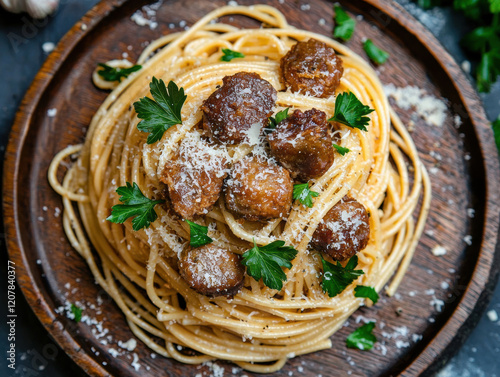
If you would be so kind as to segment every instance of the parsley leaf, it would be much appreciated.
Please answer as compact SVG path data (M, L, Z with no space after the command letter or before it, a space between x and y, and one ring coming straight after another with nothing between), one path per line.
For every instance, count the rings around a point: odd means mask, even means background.
M295 184L293 187L293 200L298 200L304 205L310 208L314 207L313 206L313 202L311 198L319 196L319 193L313 191L309 189L309 183L305 183L303 184Z
M189 224L190 228L190 246L195 247L199 247L210 243L214 241L208 236L208 227L197 224L188 220L184 220Z
M115 68L103 63L98 63L98 66L104 68L97 71L98 75L102 77L106 81L116 81L120 82L122 78L126 78L132 73L138 71L143 67L140 65L135 65L129 68Z
M466 16L475 20L479 19L482 13L481 4L482 0L454 0L453 4L455 9L463 11Z
M350 152L350 149L340 146L336 144L333 144L333 147L343 156L349 152Z
M386 62L389 57L389 54L375 45L371 39L367 39L363 44L363 47L366 53L371 60L377 64L380 65Z
M359 130L367 131L366 126L371 118L365 116L374 111L367 106L362 104L354 94L350 92L349 93L345 92L338 95L336 99L334 116L327 121L335 121L351 127L361 129Z
M133 104L139 118L142 119L137 126L140 131L149 133L146 143L151 144L161 139L165 131L174 125L182 123L181 116L181 110L187 97L184 93L184 89L180 88L171 80L168 85L168 91L162 79L158 80L154 76L150 85L150 90L154 100L147 97L142 98Z
M322 258L323 270L323 276L322 285L323 291L327 292L330 297L334 297L340 293L349 285L360 276L364 274L364 270L354 270L358 263L358 258L355 254L348 262L344 268L338 261L336 265L329 262Z
M269 122L267 128L267 129L274 130L279 123L287 118L288 118L289 115L288 114L289 108L285 108L287 109L282 110L277 113L275 117L271 117L269 118Z
M378 294L374 288L369 286L357 285L354 290L355 294L354 293L355 297L369 298L373 303L374 304L376 304L379 298Z
M79 322L81 321L82 313L83 309L73 304L71 304L71 312L73 313L74 317L75 318L73 318L75 322Z
M476 77L478 89L481 92L489 92L491 88L492 83L496 82L496 78L500 73L500 49L498 52L494 51L491 51L483 54L480 62L477 68Z
M341 40L348 41L352 37L356 25L356 21L352 18L344 11L342 7L337 5L334 7L335 15L334 19L335 21L335 27L333 33L333 37L339 39L343 39Z
M500 154L500 115L492 124L494 135L497 147Z
M124 204L113 205L112 209L112 213L106 220L115 223L123 223L129 218L134 216L132 222L133 230L137 231L143 228L148 228L151 222L153 222L157 219L157 215L154 210L154 206L164 202L164 200L152 200L144 196L137 184L134 181L133 185L126 181L126 186L121 186L117 188L116 192L122 196L118 199Z
M289 269L293 266L291 262L298 253L292 246L285 246L285 241L277 240L267 245L258 247L254 240L254 247L243 254L243 259L242 264L247 267L247 273L258 281L262 278L264 284L271 289L281 290L283 286L283 281L287 280L286 275L281 267L285 267Z
M231 61L232 59L239 58L244 58L245 56L243 53L235 51L232 50L227 48L223 48L222 51L224 55L219 59L222 61L228 62Z
M500 0L489 0L490 6L490 12L493 13L500 13Z
M377 340L375 336L374 336L372 332L375 326L375 322L368 322L357 329L348 336L346 340L346 344L348 348L354 348L362 350L368 350L372 349L374 345Z

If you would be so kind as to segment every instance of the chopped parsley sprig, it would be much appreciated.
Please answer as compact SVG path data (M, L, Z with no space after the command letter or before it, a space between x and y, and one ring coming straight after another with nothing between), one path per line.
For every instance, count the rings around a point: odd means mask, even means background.
M229 62L234 59L239 58L244 58L245 56L243 53L235 51L232 50L227 48L223 48L222 50L223 54L220 59L222 61Z
M140 65L134 65L128 68L115 68L103 63L98 63L98 66L103 68L97 71L98 75L102 77L106 81L112 82L115 81L120 82L123 78L127 78L130 74L137 71L143 67Z
M489 92L492 86L496 81L500 73L500 0L453 0L453 6L455 10L463 12L464 15L475 23L475 28L462 39L462 46L474 54L475 54L479 63L475 70L475 74L477 83L477 87L480 92ZM444 0L417 0L419 5L426 9L436 6L447 5Z
M157 219L157 215L154 209L155 205L163 203L165 200L153 200L145 197L136 183L131 184L127 181L125 186L119 186L116 191L121 196L119 199L123 204L114 205L112 208L112 213L106 220L115 223L124 223L128 218L133 217L132 222L133 231L137 231L143 228L147 228Z
M190 246L195 247L199 247L213 242L212 238L208 237L208 227L197 224L188 220L184 220L189 224L190 228Z
M338 152L340 154L343 156L349 152L351 150L345 147L340 146L336 144L333 144L333 146Z
M73 315L73 319L75 322L79 322L81 321L83 309L79 307L72 303L71 306L71 312Z
M179 88L172 80L168 84L168 90L163 81L153 77L149 87L154 100L148 97L144 97L133 104L138 117L142 119L137 126L140 131L149 133L147 140L147 144L152 144L161 139L165 131L174 125L182 123L181 116L181 110L187 97L184 93L184 88Z
M355 270L358 263L358 256L353 256L348 262L344 268L340 262L333 264L327 261L322 256L323 272L322 287L324 292L328 293L329 297L334 297L341 293L349 285L360 276L364 274L364 270Z
M309 183L306 183L302 184L295 184L293 187L293 200L299 200L299 202L308 207L311 208L313 207L313 202L312 198L315 197L319 196L319 193L314 191L310 190L309 185Z
M492 124L493 129L496 143L498 149L500 154L500 115Z
M367 39L363 44L363 46L364 50L370 59L377 64L380 65L385 63L389 57L389 54L385 51L381 49L377 46L374 43L371 39Z
M258 281L262 278L264 284L268 287L280 291L283 286L283 281L287 280L286 273L282 270L282 266L289 269L293 267L291 261L297 256L297 251L291 246L285 246L285 241L277 240L267 245L258 247L254 240L254 247L243 254L243 259L242 264L247 267L247 274Z
M282 110L277 113L275 117L270 117L269 120L267 128L269 130L274 130L281 121L285 120L289 116L288 114L289 108L285 108L287 109Z
M368 350L372 349L374 345L377 340L375 336L372 332L375 326L375 322L368 322L357 329L348 336L346 340L346 344L348 348L354 348L362 350Z
M370 119L367 115L373 112L374 110L364 104L351 92L345 92L338 95L336 99L335 106L334 116L328 120L338 122L353 128L357 128L363 131L367 131L366 127Z
M356 21L348 15L342 7L338 5L334 6L335 16L334 18L335 22L335 27L333 33L333 37L338 39L342 39L344 41L348 41L352 37L356 25Z
M379 296L375 289L373 287L361 285L357 285L354 290L354 293L355 297L368 298L374 303L372 304L376 304L379 298Z

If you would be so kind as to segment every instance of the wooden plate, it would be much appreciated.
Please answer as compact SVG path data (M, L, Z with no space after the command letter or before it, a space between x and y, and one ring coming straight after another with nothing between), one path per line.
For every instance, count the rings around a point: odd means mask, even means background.
M334 335L332 349L292 359L276 376L286 376L298 373L309 376L358 376L431 375L460 346L486 306L500 267L500 252L498 248L499 190L499 166L491 131L477 95L452 58L424 28L396 4L381 0L351 0L343 5L358 17L356 33L348 45L362 55L361 42L364 37L370 37L391 54L390 60L379 69L381 81L401 87L415 85L436 97L446 99L448 106L447 120L442 127L428 125L412 111L397 109L405 122L413 121L415 125L413 136L425 164L431 171L433 194L432 208L426 230L407 275L395 298L384 297L374 308L362 308L349 320L350 324ZM184 22L190 25L224 1L166 0L157 13L158 26L155 30L134 23L129 17L146 2L117 0L101 2L71 29L45 63L28 92L17 115L6 156L4 184L4 208L9 254L16 264L19 285L39 319L62 348L90 375L140 376L205 376L213 373L208 366L188 366L160 357L153 358L150 351L139 341L133 352L125 351L116 343L134 338L122 315L114 304L95 283L85 263L71 247L63 232L59 212L61 200L47 184L47 168L54 154L65 146L82 142L90 119L107 94L92 85L90 77L96 63L119 57L125 52L134 60L147 42L164 34L182 29ZM327 35L332 31L332 2L320 0L288 1L264 1L283 11L292 25ZM369 352L345 349L345 337L357 326L354 322L363 318L377 319L376 334L379 340L377 348ZM55 311L69 301L85 307L84 314L93 319L77 324ZM436 257L429 251L438 244L447 248L447 255ZM228 20L238 25L252 25L248 19L236 18ZM233 371L231 364L219 363L229 377ZM134 353L138 356L140 367L138 373L132 365ZM48 117L47 110L57 108L56 117ZM453 119L458 116L462 123L458 127ZM254 2L239 0L240 5Z

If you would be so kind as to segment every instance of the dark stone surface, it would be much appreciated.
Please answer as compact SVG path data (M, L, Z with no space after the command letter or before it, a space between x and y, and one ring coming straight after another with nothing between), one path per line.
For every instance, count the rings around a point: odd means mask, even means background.
M0 158L2 162L10 129L17 109L24 94L46 57L41 45L46 42L57 42L81 16L97 2L97 0L63 0L56 14L42 21L34 21L25 15L11 15L0 9ZM16 338L17 368L15 372L7 367L6 354L8 350L7 301L7 292L5 288L0 290L1 311L0 338L0 375L2 376L77 377L86 375L55 344L40 324L25 301L19 289L16 289ZM500 321L493 322L485 314L465 344L451 361L437 376L441 377L497 377L500 373ZM448 8L423 12L408 0L397 0L433 32L460 64L467 58L459 45L459 39L472 27L464 18ZM491 121L498 116L500 109L500 83L497 83L490 94L481 95ZM3 232L0 239L0 281L7 281L7 257ZM500 287L498 285L488 309L500 313Z

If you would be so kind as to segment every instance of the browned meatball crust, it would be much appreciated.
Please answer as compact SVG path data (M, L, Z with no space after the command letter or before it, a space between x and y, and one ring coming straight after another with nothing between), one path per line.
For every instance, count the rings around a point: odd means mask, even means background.
M278 124L274 132L270 133L267 137L269 142L271 153L285 168L289 170L292 176L304 181L322 176L331 166L334 160L334 151L332 145L332 138L326 115L323 111L313 109L305 112L297 110L289 117Z
M223 77L223 86L211 94L201 107L203 114L203 128L209 131L211 137L228 144L236 144L248 141L249 137L248 133L250 128L257 126L259 130L266 125L276 103L277 93L270 83L255 73L241 72L234 75Z
M369 216L364 206L353 198L346 196L329 210L320 223L313 235L311 243L312 247L332 257L333 260L342 261L347 260L366 247L369 240L370 233Z
M226 152L200 139L188 137L181 144L177 152L171 160L167 161L159 180L167 185L169 197L175 212L183 218L190 219L197 215L206 214L218 199L222 190L223 183L227 173L227 165Z
M234 213L248 220L253 221L265 220L275 218L284 217L288 215L292 202L293 182L288 171L280 166L271 163L266 159L259 157L247 157L235 163L225 186L225 199L228 209Z
M187 249L182 251L179 258L179 270L181 275L191 288L201 294L208 296L234 296L240 289L243 283L245 270L239 255L217 246L213 244L209 244L197 248Z
M291 89L292 92L298 92L302 94L308 94L320 98L324 98L334 94L336 89L339 85L343 72L343 64L341 58L335 54L334 49L324 43L314 39L310 39L305 42L299 42L293 46L290 50L281 60L281 74L286 87Z

